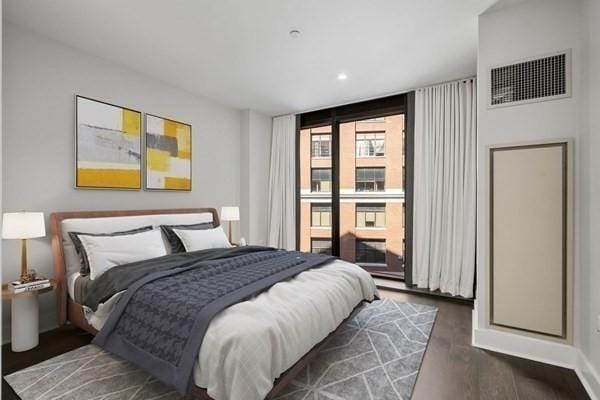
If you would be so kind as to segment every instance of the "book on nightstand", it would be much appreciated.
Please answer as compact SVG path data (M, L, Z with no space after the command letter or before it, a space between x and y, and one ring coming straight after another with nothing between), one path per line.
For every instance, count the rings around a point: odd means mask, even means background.
M36 279L28 282L14 281L10 283L10 287L14 293L19 293L29 291L42 289L51 286L50 280L45 278L40 277Z

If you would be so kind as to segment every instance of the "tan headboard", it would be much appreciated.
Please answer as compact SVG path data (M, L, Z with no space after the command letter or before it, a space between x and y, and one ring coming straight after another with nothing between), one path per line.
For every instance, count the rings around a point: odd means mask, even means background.
M124 210L102 211L78 211L58 212L50 214L51 237L51 241L54 263L54 277L57 281L57 316L59 325L65 324L67 317L67 285L66 268L62 242L61 222L66 219L83 218L95 218L118 217L169 214L188 214L211 213L214 226L219 226L219 217L215 208L184 208L182 209L163 209L141 210Z

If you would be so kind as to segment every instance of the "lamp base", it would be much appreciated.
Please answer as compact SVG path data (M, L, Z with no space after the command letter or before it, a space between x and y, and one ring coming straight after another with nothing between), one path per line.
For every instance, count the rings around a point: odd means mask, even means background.
M27 240L22 238L21 243L21 269L20 278L22 282L27 282L28 269L27 266Z
M11 348L13 352L21 352L29 350L37 346L39 342L39 315L38 296L35 294L31 296L19 296L12 299L12 303L11 344Z

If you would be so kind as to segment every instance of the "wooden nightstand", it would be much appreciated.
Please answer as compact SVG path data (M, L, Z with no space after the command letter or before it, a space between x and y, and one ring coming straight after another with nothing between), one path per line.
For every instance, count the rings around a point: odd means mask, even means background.
M55 279L50 279L51 286L45 288L18 293L14 293L6 284L2 284L2 300L12 300L11 309L11 348L13 352L20 352L29 350L37 346L39 341L39 309L38 298L39 294L48 292L54 290L58 284Z

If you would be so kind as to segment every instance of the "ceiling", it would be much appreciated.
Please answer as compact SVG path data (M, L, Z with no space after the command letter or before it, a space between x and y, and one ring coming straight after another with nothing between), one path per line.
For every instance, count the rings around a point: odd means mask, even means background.
M240 109L251 109L270 115L309 110L398 92L438 82L475 75L476 68L477 17L496 0L128 0L101 0L93 1L71 0L4 0L4 19L95 55L111 60L191 92ZM301 36L293 40L288 34L291 29L301 30ZM349 77L343 81L336 80L341 71Z

